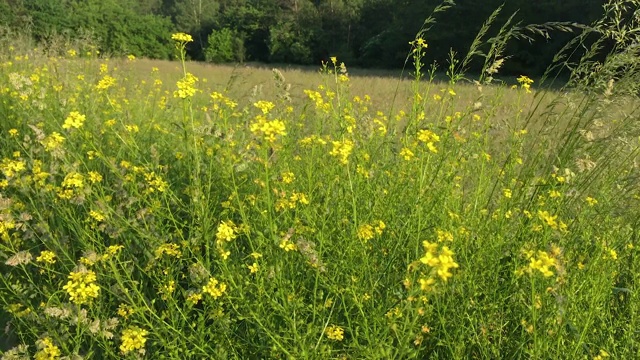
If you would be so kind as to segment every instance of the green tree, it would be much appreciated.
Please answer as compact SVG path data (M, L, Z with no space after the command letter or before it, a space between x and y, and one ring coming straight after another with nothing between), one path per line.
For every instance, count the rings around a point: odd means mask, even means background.
M204 53L205 59L208 62L220 63L237 61L238 62L244 61L244 43L242 38L237 33L237 32L228 28L223 28L219 30L213 30L209 36L207 41L208 43Z
M277 62L310 63L313 58L313 50L314 40L319 29L320 24L317 10L313 4L308 0L279 0L276 4L274 13L276 14L275 23L269 28L269 40L270 60Z

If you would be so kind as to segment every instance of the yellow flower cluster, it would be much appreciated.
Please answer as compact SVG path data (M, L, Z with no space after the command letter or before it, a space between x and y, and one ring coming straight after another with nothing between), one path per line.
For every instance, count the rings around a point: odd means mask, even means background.
M180 245L173 243L168 243L160 245L158 248L156 248L154 252L155 258L156 260L159 259L165 255L173 257L180 258L182 254L180 250Z
M224 260L228 259L230 252L226 249L225 244L234 240L237 236L237 232L238 228L233 222L229 220L230 221L222 221L218 226L216 234L216 246L221 257Z
M185 99L193 97L196 93L195 84L199 79L190 73L186 73L184 77L176 83L178 90L174 91L173 96L177 98Z
M344 338L344 330L342 327L334 325L330 325L332 326L328 326L325 330L325 334L326 334L328 339L338 341L342 341Z
M102 91L106 90L115 85L116 81L116 79L115 78L108 75L105 75L98 83L96 86L96 90Z
M20 160L15 160L3 158L0 164L0 170L7 178L11 178L18 174L26 169L26 165L24 161Z
M282 211L286 209L295 209L298 204L308 205L310 203L308 199L304 193L292 192L288 199L285 192L280 192L281 197L275 202L275 211Z
M152 171L150 172L145 172L144 175L145 180L148 186L145 190L146 193L161 192L165 192L169 185L165 180L163 180L161 176Z
M137 350L143 350L147 340L148 331L135 326L133 326L126 329L122 331L120 349L122 353L126 355L132 351Z
M57 132L53 132L42 140L41 143L44 147L46 151L52 151L60 147L60 145L64 142L65 138Z
M91 210L89 213L89 217L97 222L102 222L107 219L106 218L105 214L97 210Z
M504 197L508 199L512 198L512 190L507 188L506 188L502 190L503 194Z
M212 92L210 96L214 104L213 105L213 109L218 111L219 107L219 103L223 104L227 107L231 109L232 109L236 108L238 104L234 101L220 93L216 92Z
M414 158L415 154L409 148L403 147L405 148L402 148L399 154L403 157L404 160L409 161Z
M202 299L202 293L197 292L193 292L189 294L186 299L187 301L190 305L197 305Z
M303 147L310 147L315 143L321 145L326 145L327 141L316 135L311 135L309 136L304 138L298 141L299 144Z
M536 270L543 274L544 277L549 277L554 275L553 271L550 269L557 266L557 262L555 258L551 256L546 252L542 251L538 251L535 257L533 252L528 252L527 254L530 262L526 271L530 274Z
M78 129L82 127L86 119L85 115L82 114L76 111L72 111L67 117L64 122L65 123L61 126L65 129L68 129L73 128Z
M304 92L309 98L311 100L315 103L316 109L320 110L326 113L328 113L331 108L331 104L327 102L325 102L321 93L317 91L309 90L304 90Z
M174 33L173 35L172 33L171 39L177 41L175 42L184 43L192 42L193 40L192 36L188 34L184 33Z
M52 360L57 359L61 356L61 352L58 346L54 345L52 341L49 337L45 337L35 342L38 349L34 356L34 360Z
M329 154L333 156L338 158L341 164L345 165L349 163L349 157L353 151L354 145L351 140L344 140L342 141L332 141L333 147Z
M16 225L14 221L11 219L5 219L4 220L2 216L0 216L0 239L4 240L5 241L9 241L10 237L10 235L9 231L15 229Z
M434 269L439 277L445 282L452 276L451 269L460 267L459 266L452 257L454 254L447 246L443 246L438 254L438 244L425 241L424 240L423 245L426 254L420 259L420 262Z
M235 239L237 235L236 232L236 228L235 224L231 221L222 221L219 225L217 229L216 237L218 241L224 241L229 242Z
M102 261L108 260L117 255L119 254L124 247L123 245L110 245L112 246L108 246L105 252L100 258L99 260Z
M32 179L35 185L40 187L44 187L47 179L50 175L51 174L42 170L42 161L38 160L34 160L33 162L32 169Z
M445 231L438 229L436 230L437 240L439 242L445 242L443 241L452 242L454 239L453 234L449 231Z
M210 278L207 284L202 287L202 292L208 294L215 299L222 296L226 291L227 287L226 284L220 282L216 279L214 278Z
M69 172L65 177L62 182L61 186L58 190L57 194L59 198L64 199L70 199L74 196L75 190L84 188L84 177L82 174L75 172Z
M585 198L585 200L588 204L590 206L595 206L598 202L598 200L589 196Z
M286 252L298 250L298 248L297 244L291 241L291 237L293 236L295 232L295 228L290 228L288 232L286 234L284 233L280 233L283 237L279 245L279 247L285 251Z
M541 221L546 225L555 230L559 230L565 232L567 231L567 226L564 222L560 221L557 221L557 215L553 215L553 216L547 211L538 210L538 216Z
M417 136L419 141L425 143L430 152L437 153L438 151L437 149L434 144L440 141L440 137L438 135L431 131L426 129L421 129L420 131L419 129Z
M162 300L168 300L173 292L174 292L176 288L176 284L174 280L171 280L167 283L162 285L158 291L161 296Z
M295 251L297 248L298 247L294 243L287 239L283 239L279 245L279 247L285 250L285 252L291 251Z
M283 121L277 120L268 121L264 115L257 115L254 120L250 126L250 131L256 135L262 137L266 141L270 143L276 142L276 136L283 136L287 135L286 131L286 127Z
M362 240L362 241L366 242L372 239L377 235L379 236L382 235L383 231L386 227L386 225L383 221L379 220L370 224L365 224L361 225L358 229L357 234L358 239Z
M41 262L49 264L54 264L56 261L56 256L54 252L47 250L45 250L40 253L40 255L36 258L36 262Z
M71 172L66 175L62 183L62 187L67 188L83 188L84 186L84 177L82 174L75 172Z
M118 308L117 313L120 316L125 319L129 318L128 317L134 313L134 309L127 305L123 303L121 303Z
M524 75L522 75L516 79L521 86L521 88L526 89L524 90L528 93L531 93L530 86L531 88L531 85L534 81L528 77Z
M102 175L95 171L92 171L88 172L88 180L93 184L101 182L103 178Z
M286 184L288 184L292 183L295 179L295 175L293 172L287 171L288 172L283 172L281 175L282 182Z
M275 106L276 105L272 103L273 102L261 100L253 104L256 108L260 109L263 115L267 115Z
M611 355L606 351L602 349L600 349L599 353L592 359L595 360L603 360L610 357Z
M98 297L100 288L96 284L96 275L93 271L85 269L77 272L71 272L68 278L69 280L63 288L67 292L70 297L70 300L78 305L90 303L94 299Z

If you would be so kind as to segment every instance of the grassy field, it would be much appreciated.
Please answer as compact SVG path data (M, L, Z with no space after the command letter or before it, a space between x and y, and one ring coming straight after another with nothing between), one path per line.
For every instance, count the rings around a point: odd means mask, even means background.
M4 329L2 359L148 358L153 359L489 359L506 358L565 359L640 358L640 270L638 154L640 117L636 99L610 94L543 90L525 76L509 80L510 86L391 77L384 73L348 71L337 61L322 72L298 68L273 70L249 66L211 66L183 61L187 36L174 36L182 62L103 58L70 48L65 56L48 56L39 50L9 48L1 55L0 124L0 320Z

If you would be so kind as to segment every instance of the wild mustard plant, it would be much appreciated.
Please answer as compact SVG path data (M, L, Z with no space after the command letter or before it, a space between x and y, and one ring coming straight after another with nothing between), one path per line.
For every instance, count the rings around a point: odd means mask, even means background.
M367 94L353 93L358 80L334 57L316 86L301 91L287 86L283 73L271 72L278 94L260 93L250 99L234 96L186 63L186 48L192 39L187 33L172 36L183 68L177 79L162 78L159 69L137 72L142 60L80 57L77 49L64 49L64 58L50 58L36 52L2 54L0 108L7 118L0 125L0 237L2 319L16 346L2 357L191 358L493 358L508 357L635 358L640 307L635 288L640 279L635 225L638 216L637 117L633 101L602 94L610 103L588 94L548 92L525 76L512 79L519 87L464 84L463 61L451 68L456 84L442 84L422 69L428 38L423 31L411 46L417 80L410 85L405 109L389 109Z

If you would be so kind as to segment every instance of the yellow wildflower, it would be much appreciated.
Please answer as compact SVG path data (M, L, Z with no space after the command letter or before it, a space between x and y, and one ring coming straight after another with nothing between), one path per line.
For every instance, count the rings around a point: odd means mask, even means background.
M56 132L53 132L52 134L43 139L41 143L45 150L47 151L51 151L57 149L64 141L64 137Z
M518 78L517 79L518 83L520 83L521 87L528 93L532 92L531 91L530 89L531 85L534 81L528 77L524 75L522 75Z
M0 171L8 178L14 177L17 174L25 170L27 165L23 161L19 160L13 160L5 158L0 162Z
M66 118L62 127L65 129L75 128L78 129L83 126L84 122L86 119L85 115L83 115L76 111L72 111Z
M287 171L289 172L284 172L281 174L282 182L286 184L288 184L292 183L295 179L295 175L293 172Z
M54 345L52 341L49 337L44 337L36 342L36 346L38 349L34 356L34 360L52 360L57 359L61 356L61 352L58 346Z
M549 197L552 198L558 198L562 196L560 192L556 190L550 190L549 193Z
M247 265L247 267L250 271L250 273L257 273L259 270L259 264L255 262L253 264L249 265Z
M558 229L558 223L556 222L557 216L557 215L553 216L547 211L538 210L538 217L547 225L553 229Z
M84 186L84 176L81 174L76 172L72 172L68 174L67 174L64 179L62 183L62 187L67 188L83 188Z
M275 106L276 105L271 102L267 101L262 101L262 100L253 104L256 108L260 109L263 114L263 115L267 115Z
M56 261L56 256L54 252L46 250L45 250L40 253L40 255L36 258L36 262L41 262L49 264L54 264Z
M232 221L222 221L219 225L217 229L216 237L218 241L225 241L229 242L233 240L237 237L236 230L237 229L235 225Z
M117 313L120 316L125 319L129 318L128 317L134 313L134 309L127 305L123 303L121 303L118 308Z
M258 115L250 125L249 130L257 136L262 136L264 140L271 143L275 142L277 136L283 136L287 135L286 128L284 122L280 120L276 120L268 121L264 115Z
M137 350L143 350L147 340L148 331L140 328L136 326L132 326L122 331L121 339L121 344L119 348L123 354L127 354L132 351Z
M182 254L180 250L180 245L173 243L167 243L161 245L154 251L155 259L159 259L165 254L173 257L180 258Z
M178 90L174 91L173 96L177 98L185 99L193 97L196 93L195 84L199 79L190 73L186 73L184 77L176 83Z
M421 278L420 280L419 278L420 288L423 291L431 291L433 288L434 283L435 285L435 279L431 278Z
M512 191L510 189L506 188L504 190L503 188L503 193L504 197L509 199L512 198Z
M192 305L197 305L202 299L202 293L194 292L190 294L189 294L186 299L189 304Z
M409 149L405 147L406 148L402 148L400 152L400 156L401 156L407 161L411 160L414 156L414 153Z
M102 212L94 210L92 210L89 212L89 216L97 222L103 222L106 218L106 217Z
M193 41L193 39L191 35L184 33L174 33L173 35L172 33L171 39L176 41L179 43L188 43Z
M373 227L369 224L362 224L358 229L357 233L357 237L361 240L365 241L365 242L373 238L374 236L374 232Z
M534 270L538 270L545 277L549 277L554 275L550 268L556 266L556 259L547 253L543 251L537 251L537 257L533 256L534 255L530 256L530 262L528 268L528 272L530 273Z
M84 269L83 271L71 272L68 278L69 280L63 288L68 294L72 302L80 305L89 303L98 296L100 288L95 284L96 280L96 275L93 271Z
M116 79L108 75L105 75L98 83L96 86L96 90L102 91L107 89L111 87L116 84Z
M353 142L349 140L342 141L332 141L333 147L329 154L332 156L339 158L340 162L345 165L349 163L349 159L348 159L351 154L353 150L354 146Z
M296 250L297 248L296 244L287 239L283 239L280 244L279 247L283 249L287 252Z
M225 292L227 287L225 283L221 283L216 279L211 277L207 284L202 287L202 292L208 294L214 298L215 299L222 296Z
M326 333L328 339L338 341L342 341L344 338L344 330L341 326L331 325L325 329L325 335Z
M383 231L386 227L386 225L383 221L379 220L376 225L375 223L374 225L375 225L374 229L377 235L382 235Z
M94 171L90 171L88 174L88 180L92 183L97 183L101 182L103 178L102 177L99 173Z

